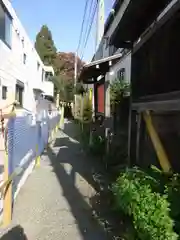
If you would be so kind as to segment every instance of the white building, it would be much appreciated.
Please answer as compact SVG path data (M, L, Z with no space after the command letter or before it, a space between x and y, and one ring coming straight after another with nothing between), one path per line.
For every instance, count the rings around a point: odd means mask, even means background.
M45 73L45 77L46 81L44 81L43 86L44 95L49 96L53 96L54 94L54 83L53 85L50 79L53 75L54 77L54 70L52 66L44 66Z
M54 73L53 68L45 66L42 62L34 47L34 44L30 40L28 36L16 14L9 0L0 0L0 101L5 101L10 94L14 99L18 100L23 107L31 111L34 111L35 105L35 101L37 97L42 92L44 95L53 96L54 87L52 82L49 82L49 74L53 75Z

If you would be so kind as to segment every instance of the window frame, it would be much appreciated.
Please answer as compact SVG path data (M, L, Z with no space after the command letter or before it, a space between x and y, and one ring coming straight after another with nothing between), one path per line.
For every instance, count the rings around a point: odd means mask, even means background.
M7 90L8 92L7 86L3 85L2 86L2 95L1 93L2 100L6 100L7 98ZM5 93L5 97L4 94L4 92ZM5 92L4 91L5 89Z
M22 107L23 106L24 94L24 86L20 84L18 84L18 81L15 86L15 99L20 103L18 104Z
M41 79L43 83L44 81L44 79L45 71L42 67L42 72L41 75L42 73Z
M126 69L125 68L121 68L117 73L117 78L121 81L125 81L125 75Z
M110 40L109 36L106 36L105 39L105 48L106 50L109 46L109 42Z
M39 72L40 68L40 64L41 63L37 62L37 69Z
M23 64L26 65L27 61L27 54L25 53L23 53Z
M12 23L13 19L11 15L6 7L2 1L0 1L0 7L2 8L3 12L4 13L2 27L3 25L3 32L4 33L0 34L0 40L5 44L11 49L12 45ZM7 20L9 21L8 28L7 27ZM7 28L9 32L7 34ZM0 32L2 30L1 28Z

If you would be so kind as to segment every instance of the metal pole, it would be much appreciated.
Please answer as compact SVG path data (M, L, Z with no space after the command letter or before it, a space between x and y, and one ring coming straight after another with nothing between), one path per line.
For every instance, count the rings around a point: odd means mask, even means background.
M105 13L104 4L104 0L97 0L97 5L98 3L97 10L97 20L96 25L97 23L96 28L96 37L95 44L96 46L95 45L96 52L98 48L104 33L104 14L105 16L104 11Z
M77 52L75 52L74 58L75 56L74 63L74 88L76 88L77 80ZM76 117L76 104L77 106L76 101L77 103L76 98L76 94L74 94L74 107L73 112L75 119Z
M76 86L77 80L77 52L75 53L74 66L74 86Z

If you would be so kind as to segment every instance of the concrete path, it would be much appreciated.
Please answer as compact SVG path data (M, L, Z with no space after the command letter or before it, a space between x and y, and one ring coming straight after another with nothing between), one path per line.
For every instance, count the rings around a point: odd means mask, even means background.
M95 194L95 185L92 178L93 167L91 165L90 161L87 161L79 143L76 139L76 132L73 123L69 122L68 124L66 121L65 128L66 133L58 132L56 140L42 156L41 166L34 170L21 190L14 205L14 213L13 222L11 230L0 239L3 240L26 240L24 239L33 240L104 240L108 239L102 228L94 218L92 212L89 202L90 197Z

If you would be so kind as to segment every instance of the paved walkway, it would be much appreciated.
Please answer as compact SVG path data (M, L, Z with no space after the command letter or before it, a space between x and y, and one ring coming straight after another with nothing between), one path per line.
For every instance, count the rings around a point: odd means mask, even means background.
M86 161L85 156L81 150L81 146L76 140L76 135L73 124L69 122L65 124L65 132L67 133L58 132L56 140L42 157L41 166L34 170L21 190L14 205L14 214L12 227L10 231L0 239L3 240L26 240L83 240L106 240L107 238L102 228L94 218L92 212L89 202L89 198L95 194L95 186L93 182L92 175L93 169L90 162Z

